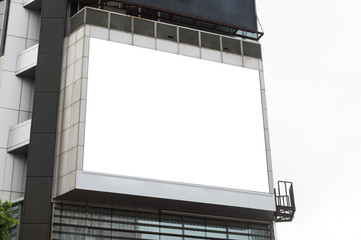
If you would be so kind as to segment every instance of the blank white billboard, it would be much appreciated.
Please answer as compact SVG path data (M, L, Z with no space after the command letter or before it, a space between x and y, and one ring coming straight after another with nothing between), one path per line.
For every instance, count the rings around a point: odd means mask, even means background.
M84 158L84 170L105 173L219 187L268 192L268 183L260 91L258 71L133 46L101 40L91 39L90 44Z

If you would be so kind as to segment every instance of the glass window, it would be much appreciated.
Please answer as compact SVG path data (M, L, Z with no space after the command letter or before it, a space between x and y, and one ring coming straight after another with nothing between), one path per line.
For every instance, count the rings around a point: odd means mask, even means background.
M135 229L135 225L131 224L117 223L112 223L112 229L127 230L134 231Z
M190 236L194 236L205 237L206 235L205 231L195 230L184 230L184 234Z
M233 233L237 233L248 234L249 232L249 230L247 224L240 223L234 222L229 222L228 225L228 231Z
M236 240L249 240L249 236L245 235L231 234L229 234L229 239Z
M183 233L182 229L178 229L163 227L161 227L160 232L163 234L169 234L182 235Z
M111 220L111 211L108 209L97 208L89 207L89 210L88 217L92 219L110 220Z
M61 223L67 224L78 225L85 225L86 220L84 219L70 218L66 217L68 218L63 217L61 220Z
M159 227L154 226L150 226L138 225L137 228L138 231L151 232L155 232L159 233Z
M112 220L114 221L129 222L134 223L135 221L135 212L125 211L118 210L114 210L113 213Z
M127 239L134 239L135 237L135 232L130 232L116 231L112 231L112 236L115 237L119 237Z
M159 240L194 240L217 239L244 240L271 240L271 234L268 225L209 219L182 216L140 212L90 207L65 205L56 205L56 209L63 213L67 213L67 216L61 215L54 217L53 235L53 239L90 239L94 240L117 239L136 239ZM78 217L77 215L88 216L88 219Z
M185 217L184 220L184 227L187 228L200 229L205 230L205 224L204 219L199 218L195 218Z
M141 239L154 240L159 240L160 236L155 234L139 233L137 233L137 238Z
M183 240L183 238L182 237L168 236L160 236L160 239L163 240Z
M165 215L161 215L161 220L160 225L163 226L169 226L178 227L182 227L182 218L179 216Z

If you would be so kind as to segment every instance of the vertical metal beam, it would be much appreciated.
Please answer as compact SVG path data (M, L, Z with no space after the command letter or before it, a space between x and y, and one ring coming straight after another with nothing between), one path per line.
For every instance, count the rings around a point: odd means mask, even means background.
M28 167L23 211L21 221L20 239L25 240L49 240L51 236L52 196L53 173L57 119L60 83L60 78L63 47L63 41L65 33L66 19L68 0L42 0L41 24L39 45L38 62L36 74L34 100L31 131L28 160Z

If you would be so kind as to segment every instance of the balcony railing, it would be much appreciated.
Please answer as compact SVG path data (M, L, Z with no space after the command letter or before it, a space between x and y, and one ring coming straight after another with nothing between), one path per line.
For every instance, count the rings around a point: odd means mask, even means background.
M96 8L108 10L115 12L121 12L130 15L153 20L174 24L179 26L183 26L224 35L239 37L245 39L255 40L257 41L265 34L257 30L245 29L241 29L235 26L203 19L183 15L178 13L147 7L142 4L129 3L129 1L121 0L73 0L82 4Z
M114 30L143 35L149 37L160 39L202 47L234 54L260 59L262 59L261 47L260 43L243 40L233 37L207 32L181 26L142 18L104 10L86 7L71 17L69 24L69 31L70 33L74 32L85 24L102 27Z
M293 184L292 182L282 181L278 181L278 189L274 190L275 194L276 210L275 217L275 221L278 222L288 222L292 221L296 210L295 203L293 188Z

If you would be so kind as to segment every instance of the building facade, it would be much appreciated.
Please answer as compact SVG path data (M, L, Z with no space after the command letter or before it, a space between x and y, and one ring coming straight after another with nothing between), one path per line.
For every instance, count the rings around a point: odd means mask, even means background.
M233 239L262 240L275 239L273 226L276 215L280 213L274 192L261 47L258 40L263 33L243 30L150 7L135 1L9 0L0 1L1 35L0 86L0 199L14 201L21 225L12 231L12 239Z

